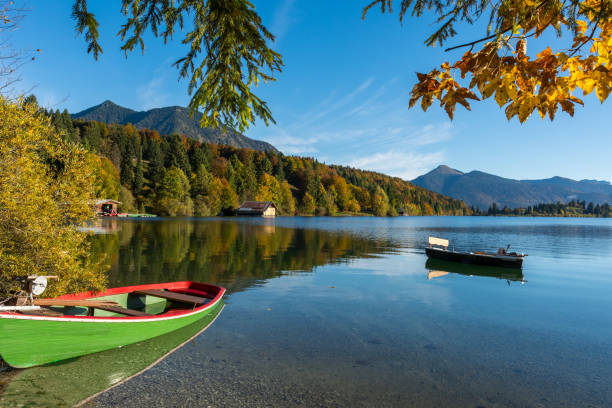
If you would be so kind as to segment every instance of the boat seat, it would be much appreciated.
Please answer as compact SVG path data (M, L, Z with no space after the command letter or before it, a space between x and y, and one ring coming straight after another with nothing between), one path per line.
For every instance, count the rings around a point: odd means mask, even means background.
M110 312L122 314L129 316L136 316L140 317L153 316L153 315L139 311L131 309L124 308L120 306L97 306L96 309L98 309Z
M84 300L62 299L55 299L34 299L34 305L39 306L53 306L76 307L98 307L115 306L119 306L119 304L113 301L99 300Z
M53 317L59 317L64 316L64 314L47 308L40 308L42 309L34 310L18 310L17 312L21 314L30 315L40 316Z
M161 290L150 289L146 290L137 290L132 293L136 294L145 295L163 298L172 301L191 304L197 305L201 305L209 301L208 298L190 295L184 294L169 291Z

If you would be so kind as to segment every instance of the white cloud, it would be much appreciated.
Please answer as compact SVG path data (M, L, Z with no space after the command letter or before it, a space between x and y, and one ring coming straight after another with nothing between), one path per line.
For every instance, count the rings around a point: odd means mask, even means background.
M272 24L270 26L270 31L275 37L275 45L278 47L282 39L289 30L294 20L291 15L293 10L294 0L285 0L276 11Z
M426 125L415 131L412 136L408 138L408 142L416 146L423 146L443 142L449 140L452 135L452 126L450 122L443 123Z
M303 138L291 136L289 132L281 128L277 128L275 134L265 140L272 144L281 151L286 154L292 154L294 155L316 153L318 149L314 146L318 143L318 139L313 137Z
M70 98L70 96L66 95L61 97L52 91L48 89L34 88L34 94L36 95L39 105L48 109L63 109L63 107Z
M328 104L320 104L321 109L317 111L308 113L302 125L311 124L348 105L354 102L355 98L368 89L375 79L376 78L370 77L363 82L355 89L343 97L338 99L337 101L330 106L325 107ZM328 96L325 101L334 100Z
M379 152L372 155L362 157L355 159L349 163L349 166L357 168L376 171L389 175L399 177L406 180L411 180L429 171L437 165L445 161L445 155L443 151L439 151L430 153L404 152L390 150L385 152Z
M149 110L149 109L162 107L167 105L169 94L165 90L165 82L163 76L158 76L153 78L145 85L138 87L137 92L138 98L140 102L140 106L142 110Z
M409 180L427 172L446 159L444 151L440 144L452 138L453 128L450 122L419 124L413 123L414 116L408 113L404 93L397 94L396 78L377 85L375 77L369 77L357 83L350 89L342 93L337 90L330 91L308 111L295 115L289 120L280 120L277 126L266 129L265 135L261 134L261 138L271 143L286 154L313 156L327 163L348 165L358 168L376 171Z

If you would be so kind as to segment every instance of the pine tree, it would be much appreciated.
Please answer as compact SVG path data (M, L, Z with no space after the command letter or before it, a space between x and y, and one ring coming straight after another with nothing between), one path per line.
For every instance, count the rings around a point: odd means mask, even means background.
M134 181L134 172L132 160L132 152L127 143L121 151L120 164L120 177L122 185L129 186L133 185Z
M205 150L205 145L196 144L188 151L189 160L193 174L199 169L201 165L203 165L208 168L210 167L210 161L208 156Z
M212 180L210 174L204 165L200 165L199 169L194 173L192 177L191 188L191 192L193 197L200 196L205 196L209 194L210 190L210 185Z
M274 174L276 178L280 181L283 181L285 178L285 174L284 167L282 159L279 159L278 162L277 166L275 166L275 172Z
M135 195L138 196L141 194L144 182L143 170L142 155L142 150L139 148L137 164L136 165L134 177L133 188Z
M163 156L159 142L154 140L150 142L149 151L149 163L148 168L147 177L151 185L154 187L160 182L163 174L164 164L164 160Z
M168 146L168 150L165 156L165 167L168 168L172 167L176 167L182 170L184 174L191 174L192 170L191 167L185 146L183 143L183 137L176 135L171 135L167 140Z

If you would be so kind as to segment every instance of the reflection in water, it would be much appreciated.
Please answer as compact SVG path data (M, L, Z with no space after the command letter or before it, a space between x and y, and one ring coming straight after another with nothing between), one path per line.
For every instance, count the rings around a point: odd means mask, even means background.
M507 268L486 266L460 263L456 262L452 262L430 258L426 262L425 267L429 270L428 275L429 280L452 273L469 276L493 277L494 278L510 281L517 281L523 283L525 282L522 270L518 269Z
M446 275L450 272L444 271L430 270L428 273L428 280L435 279L433 278L441 277Z
M128 400L131 407L170 406L348 406L489 407L544 406L549 407L612 406L612 390L608 384L612 373L612 317L603 311L610 310L612 220L532 219L493 217L409 217L387 218L365 217L281 217L267 224L255 219L174 220L118 223L120 248L111 278L122 283L188 278L209 281L233 288L224 317L198 342L199 358L183 349L145 374L97 397L92 403L96 407L122 406ZM431 268L450 275L428 281L422 275L426 259L422 249L429 235L442 236L466 248L494 249L511 242L513 249L530 253L523 270L531 283L509 287L495 279L463 278L452 267ZM501 274L482 273L486 276L506 277Z
M144 372L196 337L212 324L221 312L224 306L222 302L202 319L173 332L142 342L53 364L22 370L16 370L11 377L10 381L0 398L0 407L70 407L97 393L119 384Z
M97 252L93 260L111 266L110 285L191 279L220 284L229 288L228 306L210 331L142 375L94 398L87 407L210 406L238 407L251 406L310 406L527 407L612 407L612 353L612 306L611 289L612 219L531 219L495 217L337 217L280 217L273 220L230 218L222 219L112 220L116 233L92 237ZM520 271L452 264L427 263L423 249L429 235L440 235L457 243L457 249L493 249L511 242L512 248L529 253L521 277ZM520 281L526 277L530 284L508 286L498 280ZM119 369L106 376L107 384L121 377ZM431 280L423 279L424 265L433 271ZM70 373L62 381L71 382Z
M351 234L320 230L312 230L276 227L274 222L228 222L221 220L180 219L135 221L130 220L104 219L95 227L104 229L103 233L92 235L90 261L104 270L109 268L109 287L116 287L138 284L188 280L218 284L226 287L229 292L237 292L260 283L265 279L293 273L310 272L317 266L342 263L357 257L369 258L394 250L394 246L386 239L370 239ZM121 382L139 372L158 358L205 326L207 322L199 322L187 328L142 343L87 356L64 363L50 365L14 372L5 378L9 384L2 394L1 406L70 406L97 392ZM81 376L81 372L88 372L88 376ZM96 367L94 373L88 367Z
M314 229L276 228L273 223L239 222L216 220L180 219L159 221L120 221L117 235L95 236L95 257L104 258L106 263L112 264L109 277L111 287L160 282L189 280L223 285L231 292L242 290L266 279L296 272L311 272L315 267L333 263L341 263L353 258L368 258L394 250L398 246L385 239L372 239L353 234Z

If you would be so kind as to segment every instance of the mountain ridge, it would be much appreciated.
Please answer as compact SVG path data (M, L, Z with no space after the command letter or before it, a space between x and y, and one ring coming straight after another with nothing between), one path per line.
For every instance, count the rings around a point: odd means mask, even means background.
M487 209L494 201L498 206L515 208L532 206L537 204L561 202L566 203L572 200L591 202L599 204L612 202L612 183L602 180L575 180L568 178L557 176L545 179L529 179L519 180L507 178L476 170L465 173L459 170L451 168L445 165L440 165L431 171L414 179L412 183L438 193L462 200L469 205L482 209Z
M118 105L108 99L101 103L76 113L71 114L72 118L77 119L97 121L109 124L119 124L123 125L130 123L137 128L155 130L162 134L181 134L198 141L231 146L239 148L249 148L261 151L279 151L269 143L249 138L231 129L224 130L211 128L202 128L199 124L203 115L197 111L191 118L187 108L176 106L157 108L144 111L138 111Z

